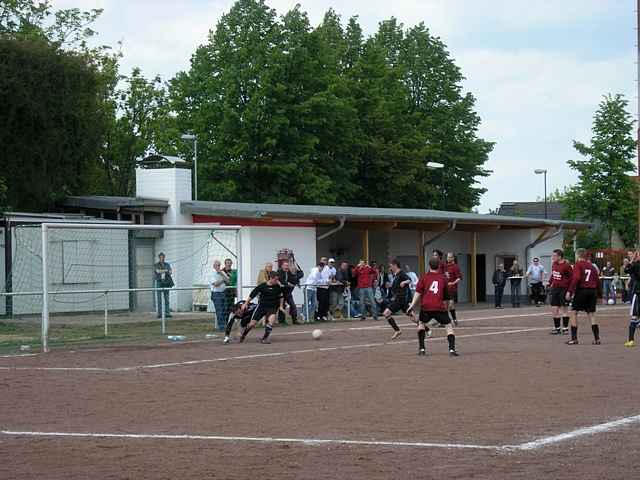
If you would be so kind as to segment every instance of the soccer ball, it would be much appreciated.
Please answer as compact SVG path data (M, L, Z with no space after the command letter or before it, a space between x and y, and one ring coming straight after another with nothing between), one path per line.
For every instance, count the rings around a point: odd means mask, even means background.
M608 300L608 304L610 305L614 305L615 304L615 300L611 298Z
M314 340L319 340L321 337L323 332L319 329L316 329L312 331L312 336Z

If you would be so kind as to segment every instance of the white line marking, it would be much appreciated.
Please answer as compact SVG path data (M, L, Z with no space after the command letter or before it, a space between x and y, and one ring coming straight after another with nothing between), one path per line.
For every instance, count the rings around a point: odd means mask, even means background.
M636 415L588 427L578 429L568 432L552 436L540 438L540 439L513 446L505 446L505 448L514 448L520 450L535 450L553 444L563 442L584 436L611 431L619 428L625 426L640 422L640 415Z
M0 366L0 370L8 371L12 370L57 371L76 371L99 372L125 372L148 369L154 369L195 365L230 361L283 356L290 355L322 352L353 349L409 344L415 343L415 340L402 340L404 341L383 342L315 348L311 349L295 350L225 357L166 363L109 368L95 367L39 367L17 366ZM549 327L536 327L504 331L457 335L457 338L469 338L522 333L545 330ZM441 341L446 340L446 336L430 338L428 342Z
M500 446L467 444L416 442L390 441L362 440L336 439L292 438L263 437L224 436L216 435L189 435L153 434L99 433L64 432L40 432L18 431L0 431L1 434L8 436L53 437L98 438L158 439L165 440L200 440L242 442L275 443L282 443L293 444L298 443L312 446L330 444L372 446L399 447L440 448L453 449L469 449L502 450Z

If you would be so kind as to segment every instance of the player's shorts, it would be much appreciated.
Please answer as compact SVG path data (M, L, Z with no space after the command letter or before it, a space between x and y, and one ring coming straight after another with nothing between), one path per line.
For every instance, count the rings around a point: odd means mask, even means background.
M582 311L588 313L594 313L596 310L597 300L597 293L596 289L578 289L575 293L572 302L572 311Z
M554 307L564 307L568 305L568 303L566 299L566 295L567 289L558 287L554 287L550 289L550 305Z
M263 306L259 304L251 318L251 320L260 321L264 317L268 318L270 316L275 314L279 311L279 307L271 307Z
M632 299L630 312L630 316L637 319L640 318L640 299L638 294L634 292Z
M431 319L435 320L442 325L446 325L451 323L451 319L446 311L420 311L419 322L420 322L426 325Z
M392 300L389 304L385 306L390 310L392 314L396 314L400 312L406 313L408 309L409 305L407 302L400 301L396 299Z
M450 300L451 300L455 303L458 303L458 291L456 290L452 292L450 290L449 294Z

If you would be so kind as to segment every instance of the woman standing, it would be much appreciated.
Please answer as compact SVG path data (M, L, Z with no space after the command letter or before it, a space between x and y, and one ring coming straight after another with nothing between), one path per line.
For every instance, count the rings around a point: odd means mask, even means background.
M216 314L216 328L221 331L224 331L228 315L228 311L226 295L225 291L228 284L230 284L230 278L225 271L221 269L221 263L218 259L213 262L213 271L210 277L209 281L211 293L211 299L214 305Z

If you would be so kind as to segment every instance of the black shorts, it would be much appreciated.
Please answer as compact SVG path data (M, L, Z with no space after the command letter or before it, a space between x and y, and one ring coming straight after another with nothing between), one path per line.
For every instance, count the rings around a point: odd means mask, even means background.
M458 303L458 292L457 290L453 292L451 292L449 293L450 301L451 299L454 303Z
M259 304L251 318L252 321L260 321L264 317L268 318L270 316L275 314L279 311L279 307L273 307L263 306Z
M420 311L419 322L426 324L433 319L442 325L446 325L451 323L451 319L446 311Z
M581 311L589 313L594 313L596 310L597 300L597 293L596 289L578 289L575 293L572 302L572 311Z
M396 314L400 312L406 313L408 309L409 305L405 302L400 301L396 299L392 300L389 304L385 306L390 310L392 314Z
M568 303L566 300L566 295L567 289L558 287L550 288L550 305L556 307L564 307L568 305Z
M630 311L631 318L632 317L637 319L640 318L640 299L638 294L634 292L632 299Z

